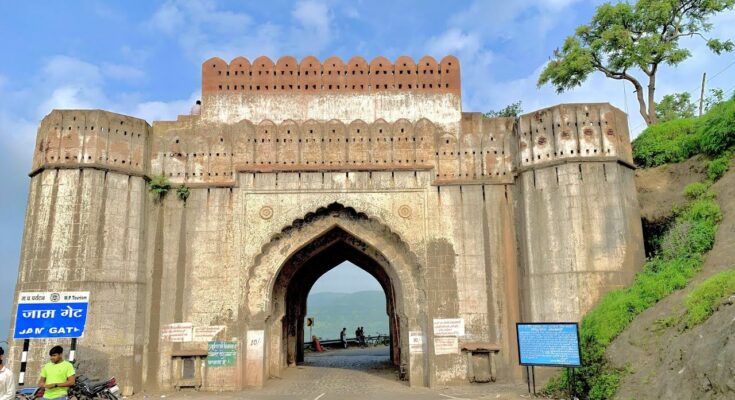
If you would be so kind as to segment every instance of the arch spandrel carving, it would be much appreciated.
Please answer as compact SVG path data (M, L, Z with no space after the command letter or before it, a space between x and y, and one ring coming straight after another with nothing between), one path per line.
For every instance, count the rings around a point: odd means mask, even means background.
M321 236L337 227L368 244L375 249L380 249L380 255L388 261L393 269L387 271L396 285L396 298L405 300L398 308L402 310L402 317L415 320L420 316L419 304L425 304L426 294L424 273L419 259L406 242L386 225L374 218L338 203L333 203L326 207L322 207L295 220L270 237L253 259L253 266L249 271L245 283L242 315L247 315L249 320L265 321L269 316L272 309L271 297L277 277L285 262L299 250ZM246 305L255 305L250 308Z

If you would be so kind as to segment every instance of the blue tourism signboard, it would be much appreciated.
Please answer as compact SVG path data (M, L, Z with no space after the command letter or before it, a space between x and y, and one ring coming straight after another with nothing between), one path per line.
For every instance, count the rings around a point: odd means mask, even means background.
M516 323L519 356L520 364L527 366L579 367L581 364L578 327L578 323Z
M89 292L22 292L19 294L13 339L71 338L77 338L82 336L86 321L89 299Z

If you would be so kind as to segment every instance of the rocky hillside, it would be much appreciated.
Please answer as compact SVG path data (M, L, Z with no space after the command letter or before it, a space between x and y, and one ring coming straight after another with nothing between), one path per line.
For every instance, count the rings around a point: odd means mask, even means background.
M606 355L617 367L626 367L629 373L624 375L616 399L636 399L735 399L735 306L725 300L708 320L693 328L687 330L684 316L686 312L685 301L692 289L716 273L735 267L735 171L731 170L710 188L717 196L723 215L713 248L706 255L702 269L687 287L675 292L642 313L609 345ZM636 176L644 224L650 232L670 219L672 207L684 203L683 190L686 185L704 179L704 161L697 156L681 163L639 170Z

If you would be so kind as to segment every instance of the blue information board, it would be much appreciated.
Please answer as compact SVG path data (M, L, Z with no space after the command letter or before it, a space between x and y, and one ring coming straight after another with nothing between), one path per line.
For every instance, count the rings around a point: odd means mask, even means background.
M532 366L581 367L578 327L578 323L516 323L517 337L520 365Z
M23 292L19 295L13 339L67 338L77 338L82 336L86 321L89 298L89 292Z

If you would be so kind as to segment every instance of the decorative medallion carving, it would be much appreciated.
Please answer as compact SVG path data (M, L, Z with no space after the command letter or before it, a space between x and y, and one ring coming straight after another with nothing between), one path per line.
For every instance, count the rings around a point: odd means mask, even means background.
M398 209L398 215L403 218L406 219L410 218L412 213L410 206L403 204L405 205L401 205Z
M271 206L263 206L260 210L259 214L262 219L267 220L268 220L273 217L274 212Z

